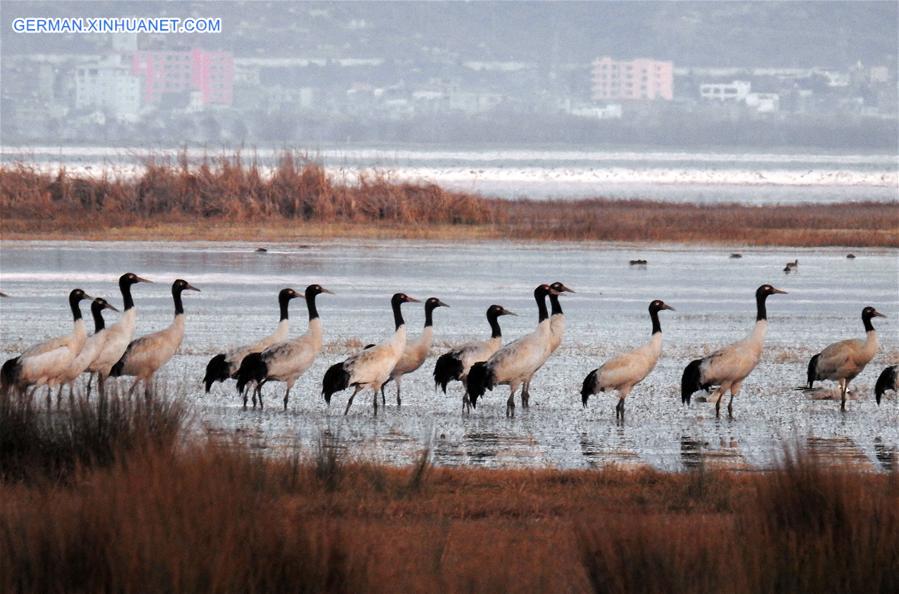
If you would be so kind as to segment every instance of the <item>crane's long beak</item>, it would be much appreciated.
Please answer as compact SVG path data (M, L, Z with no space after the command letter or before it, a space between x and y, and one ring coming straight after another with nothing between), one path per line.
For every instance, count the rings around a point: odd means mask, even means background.
M875 310L873 314L872 313L872 317L877 317L886 318L887 316Z
M575 293L575 291L562 283L559 283L560 286L561 284L561 288L560 292L566 292Z
M785 291L777 288L773 288L772 286L772 293L775 294L789 294Z
M104 307L104 309L109 309L116 312L117 312L121 311L119 310L114 306L108 302L107 302Z
M93 300L94 298L88 294L87 293L83 293L82 301L83 300Z
M445 303L438 299L437 306L440 307L450 307L449 305Z
M407 302L420 303L420 300L409 296L407 294L406 299Z
M677 310L673 307L667 304L663 304L662 308L660 309L664 310L668 310L675 311Z
M137 282L152 283L154 283L154 281L138 276L136 276L137 280Z
M332 291L323 287L321 287L321 292L334 295L335 293Z
M188 284L185 288L185 290L192 290L197 292L201 292L201 290L200 289L193 286L188 283Z

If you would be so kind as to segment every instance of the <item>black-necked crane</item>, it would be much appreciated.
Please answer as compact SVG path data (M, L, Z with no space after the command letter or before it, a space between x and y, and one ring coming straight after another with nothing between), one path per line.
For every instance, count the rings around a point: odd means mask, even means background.
M510 392L506 405L506 417L514 417L514 394L524 382L529 379L544 361L544 356L551 338L551 328L546 303L546 296L557 292L544 283L534 290L534 297L538 307L538 324L534 331L502 347L485 362L474 363L469 371L468 382L469 401L472 407L476 407L477 399L484 395L486 390L490 390L499 385L509 385Z
M523 383L521 396L522 400L522 407L529 408L530 386L531 380L533 376L545 363L549 358L560 346L564 336L565 326L565 316L560 303L559 299L562 293L567 292L574 293L575 291L569 288L560 282L555 282L549 286L553 290L549 296L551 306L550 313L550 337L548 343L548 347L544 355L543 360L531 376Z
M463 412L470 406L467 389L467 380L470 369L473 364L488 360L502 345L502 332L497 318L504 315L518 315L495 303L487 309L486 316L491 329L491 337L485 340L467 343L452 350L442 355L437 359L433 373L435 381L435 388L438 384L443 390L444 394L450 381L460 381L465 389L465 393L463 397Z
M154 374L174 356L182 342L185 329L185 319L182 301L182 291L201 291L183 279L178 279L173 282L171 290L174 304L174 319L167 328L134 340L128 346L121 358L111 369L110 377L131 376L136 378L128 392L132 394L140 382L144 382L145 392L149 394L151 380Z
M879 348L879 344L876 331L871 322L873 317L886 317L873 307L865 306L861 315L866 334L865 340L849 339L833 343L810 359L807 371L808 388L812 389L815 380L830 380L838 382L841 396L841 411L845 411L846 396L849 382L864 370L865 366L874 358Z
M246 409L246 389L250 382L255 382L255 387L252 399L254 408L258 399L259 405L263 408L262 387L270 381L283 382L287 385L283 401L284 410L287 410L289 393L297 379L311 366L322 349L323 335L321 322L316 305L316 297L323 293L334 294L316 283L306 287L305 296L309 319L306 333L294 339L273 344L261 352L251 353L244 357L237 373L237 391L243 394L243 404Z
M652 325L652 332L650 341L636 349L613 358L588 374L583 382L581 393L583 407L586 408L590 396L604 391L617 391L619 400L616 406L616 420L624 421L624 402L631 390L653 370L661 354L662 346L662 332L658 314L661 310L675 310L661 300L653 300L649 305L648 309Z
M367 387L373 389L373 403L374 413L377 414L378 402L378 394L382 385L388 380L391 372L403 353L406 345L406 330L401 308L403 303L419 301L402 293L396 293L390 298L395 327L395 332L388 340L354 354L342 362L332 365L325 373L322 384L322 395L329 406L332 394L353 386L354 391L348 400L344 414L347 414L357 393Z
M787 262L783 270L787 274L792 273L790 272L798 271L798 259L793 260L795 261Z
M300 296L293 288L283 288L278 295L278 300L280 312L280 320L274 332L252 344L236 347L226 352L217 354L208 362L204 379L205 390L208 394L213 383L225 381L236 377L242 361L246 356L252 353L260 353L274 344L284 342L289 337L289 301Z
M877 404L879 405L883 396L886 392L891 390L895 392L899 391L899 383L896 382L899 377L899 365L893 365L883 369L875 385L875 396Z
M423 331L420 337L414 341L407 341L403 354L391 372L387 381L381 387L382 404L386 405L384 392L386 384L393 380L396 384L397 392L397 407L401 406L401 385L402 377L417 370L429 356L433 339L433 311L438 307L450 307L437 298L431 297L425 301L425 319Z
M0 370L3 394L12 389L24 390L30 387L48 386L48 401L59 376L66 370L71 362L80 352L87 338L87 333L80 309L80 301L92 298L81 289L75 289L70 292L68 299L70 310L73 317L73 329L71 333L36 344L30 347L17 357L7 360Z
M730 390L730 399L728 405L728 413L732 418L732 408L733 398L738 394L745 379L754 369L760 360L767 329L766 299L772 294L786 294L786 291L778 289L769 284L763 284L756 290L757 316L755 326L749 336L742 340L722 348L705 357L692 361L684 370L681 382L682 403L689 404L693 393L718 386L712 396L716 404L716 417L720 416L720 403L726 392Z
M153 282L130 272L120 275L118 283L123 300L123 312L118 321L106 329L107 336L103 349L87 370L92 374L97 372L98 380L98 387L102 394L105 381L109 375L113 366L121 359L132 340L136 324L136 310L131 292L133 285L140 283L151 283Z
M59 386L58 400L61 396L64 385L68 385L71 395L73 392L73 385L76 379L89 368L102 351L108 337L108 333L105 326L105 321L102 314L103 310L108 309L116 312L119 310L102 298L95 298L91 304L91 312L94 323L94 333L88 337L79 353L57 379Z

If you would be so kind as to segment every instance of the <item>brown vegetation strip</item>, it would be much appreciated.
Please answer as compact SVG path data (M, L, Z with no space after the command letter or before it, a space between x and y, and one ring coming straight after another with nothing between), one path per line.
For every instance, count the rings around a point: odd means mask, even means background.
M117 404L94 397L93 404L72 401L64 411L48 413L16 397L0 401L0 592L283 592L899 592L899 472L880 474L824 465L806 455L787 457L779 471L745 474L700 468L679 474L609 468L595 471L432 469L425 454L411 467L396 468L350 461L332 441L324 440L316 452L293 458L267 458L236 445L186 442L170 429L158 434L156 426L178 427L185 411L176 401L158 405ZM116 456L84 457L76 452L111 450ZM74 467L59 460L79 460Z
M52 176L22 165L0 167L0 231L5 239L42 238L127 239L183 239L277 241L346 237L448 239L581 240L808 246L899 246L899 205L880 203L827 204L794 206L692 205L635 200L623 201L599 199L572 201L491 199L468 193L448 191L434 184L396 182L378 172L363 176L358 185L332 180L319 164L285 153L271 175L265 175L257 164L243 162L240 156L209 161L193 168L184 156L178 163L149 161L139 177L123 177L110 170L97 177L75 178L62 169Z

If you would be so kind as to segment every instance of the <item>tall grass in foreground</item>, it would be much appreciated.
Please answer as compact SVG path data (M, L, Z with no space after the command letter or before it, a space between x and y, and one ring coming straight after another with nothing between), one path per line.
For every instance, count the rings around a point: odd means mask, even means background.
M103 415L95 399L82 411L30 411L36 415L72 415L71 425L100 416L125 425L118 433L131 433L135 441L115 441L108 464L79 464L62 475L37 454L24 459L35 466L0 479L0 592L276 592L561 592L895 592L899 586L899 476L828 466L805 454L788 455L779 470L750 474L700 468L683 474L610 468L594 471L449 469L431 467L427 451L410 467L389 467L357 461L330 435L312 453L268 458L236 444L197 440L174 448L169 440L152 440L154 423L133 418L162 414L155 408L132 408L130 415ZM17 433L20 439L55 443L57 428L43 425ZM183 415L165 416L178 426Z
M499 200L463 192L451 191L431 183L412 183L394 180L386 172L368 172L356 180L331 178L320 164L287 150L270 173L253 161L246 163L240 154L190 164L184 154L176 162L148 159L141 174L129 178L111 170L92 177L76 177L62 168L50 175L22 164L0 166L0 231L20 235L38 232L54 237L66 233L99 238L127 226L126 238L292 240L304 237L371 236L454 239L489 238L579 241L588 240L711 243L806 246L899 246L899 205L886 203L820 204L754 206L730 204L696 205L634 200ZM82 224L89 216L92 224L88 230Z

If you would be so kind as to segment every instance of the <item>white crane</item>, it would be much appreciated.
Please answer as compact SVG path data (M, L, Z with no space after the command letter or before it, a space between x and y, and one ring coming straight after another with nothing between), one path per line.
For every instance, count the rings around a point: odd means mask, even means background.
M895 392L899 390L899 383L896 382L899 377L899 365L893 365L883 369L875 385L875 396L877 404L879 405L883 396L886 392L891 390Z
M347 403L344 414L347 415L355 395L367 386L373 390L373 408L376 416L378 405L378 393L382 385L389 379L390 373L404 352L406 341L406 331L401 309L403 303L419 301L402 293L397 293L392 296L391 303L396 331L388 340L365 349L351 356L344 361L331 366L324 375L322 386L322 394L328 405L333 394L353 385L354 391Z
M99 355L105 345L108 335L102 313L105 308L114 312L119 310L102 298L95 298L91 304L91 311L94 323L94 333L88 337L78 355L74 358L66 369L57 379L59 386L58 401L62 394L63 387L67 385L72 395L75 380L90 366Z
M280 320L274 332L254 343L234 348L224 353L219 353L208 362L204 379L205 390L208 394L214 382L223 382L236 376L244 357L252 353L258 353L277 343L284 342L289 336L289 301L300 296L293 288L284 288L279 292L278 299L280 311Z
M565 316L560 303L559 298L563 292L567 292L574 293L575 291L569 288L560 282L555 282L549 286L553 291L549 296L551 306L550 313L550 337L547 350L544 354L544 359L531 376L523 383L521 396L523 408L529 408L530 386L531 380L533 376L545 363L549 358L559 347L563 339L566 324Z
M244 357L237 373L237 391L243 394L244 409L246 406L246 388L250 382L255 382L256 386L252 397L254 409L258 398L259 406L263 408L262 388L268 381L278 381L286 383L286 390L283 400L284 410L287 410L289 393L297 379L311 366L322 349L323 335L321 322L316 305L316 297L323 293L334 294L316 283L306 287L305 296L309 319L307 332L297 338L276 343L261 352L251 353Z
M511 388L506 407L506 417L514 417L514 396L519 387L542 365L551 337L551 329L546 303L546 296L557 292L548 285L544 284L534 289L534 297L538 307L538 324L534 331L502 347L485 362L475 363L470 369L468 379L468 395L472 407L476 407L477 399L484 395L486 390L490 390L499 385L507 385Z
M440 356L437 360L433 373L435 381L435 387L439 384L445 395L448 382L455 380L462 382L465 392L463 399L463 412L470 408L467 387L467 381L469 370L474 363L486 361L502 346L502 333L498 320L498 316L509 315L518 315L495 303L487 309L486 316L491 329L491 337L485 340L467 343Z
M107 336L103 349L87 370L92 373L97 373L99 391L103 393L105 381L114 365L120 360L128 347L133 337L136 323L136 311L131 293L132 286L138 283L153 283L150 280L140 277L133 273L129 272L120 276L118 283L123 299L123 312L118 321L107 329ZM90 388L90 379L87 387Z
M50 401L52 389L57 383L57 379L68 367L81 350L86 340L87 335L80 308L80 301L92 298L81 289L75 289L70 292L68 299L73 319L73 328L72 333L33 345L17 357L7 360L0 370L0 380L4 394L13 389L24 390L32 386L38 387L48 385L48 402Z
M757 365L760 359L767 330L766 299L773 294L786 294L786 291L775 288L769 284L764 284L756 290L757 315L756 322L752 332L747 338L722 348L705 357L692 361L684 370L681 382L682 403L689 404L693 393L700 390L707 390L713 386L718 386L712 396L716 404L716 417L720 416L720 403L726 392L730 391L731 396L728 405L728 413L732 418L732 408L733 398L738 394L745 379Z
M865 306L861 315L867 337L864 341L857 339L849 339L833 343L810 359L807 371L808 389L813 388L814 380L828 380L837 381L839 385L841 398L841 411L845 411L846 396L848 385L866 366L875 356L879 348L879 344L876 331L871 322L873 317L886 317L873 307Z
M201 291L183 279L176 279L172 285L172 294L174 305L174 319L168 327L162 330L142 337L131 342L119 361L113 366L110 373L111 377L132 376L136 378L128 392L132 394L140 382L144 381L145 393L149 394L151 380L154 374L174 356L182 342L185 329L185 319L181 293L186 290Z
M581 393L583 407L586 408L589 396L606 391L617 391L619 400L616 406L616 420L624 421L624 402L633 387L645 379L654 368L661 354L662 346L662 332L658 314L659 310L675 310L661 300L653 300L648 309L652 325L652 332L650 341L636 349L613 358L588 374L583 382Z
M425 301L425 321L423 331L417 341L407 341L403 354L391 372L387 381L381 387L382 404L386 405L384 392L386 384L393 380L396 384L397 392L397 406L401 407L401 381L403 376L413 372L421 366L429 355L433 339L433 310L439 307L450 307L437 298L431 297Z

